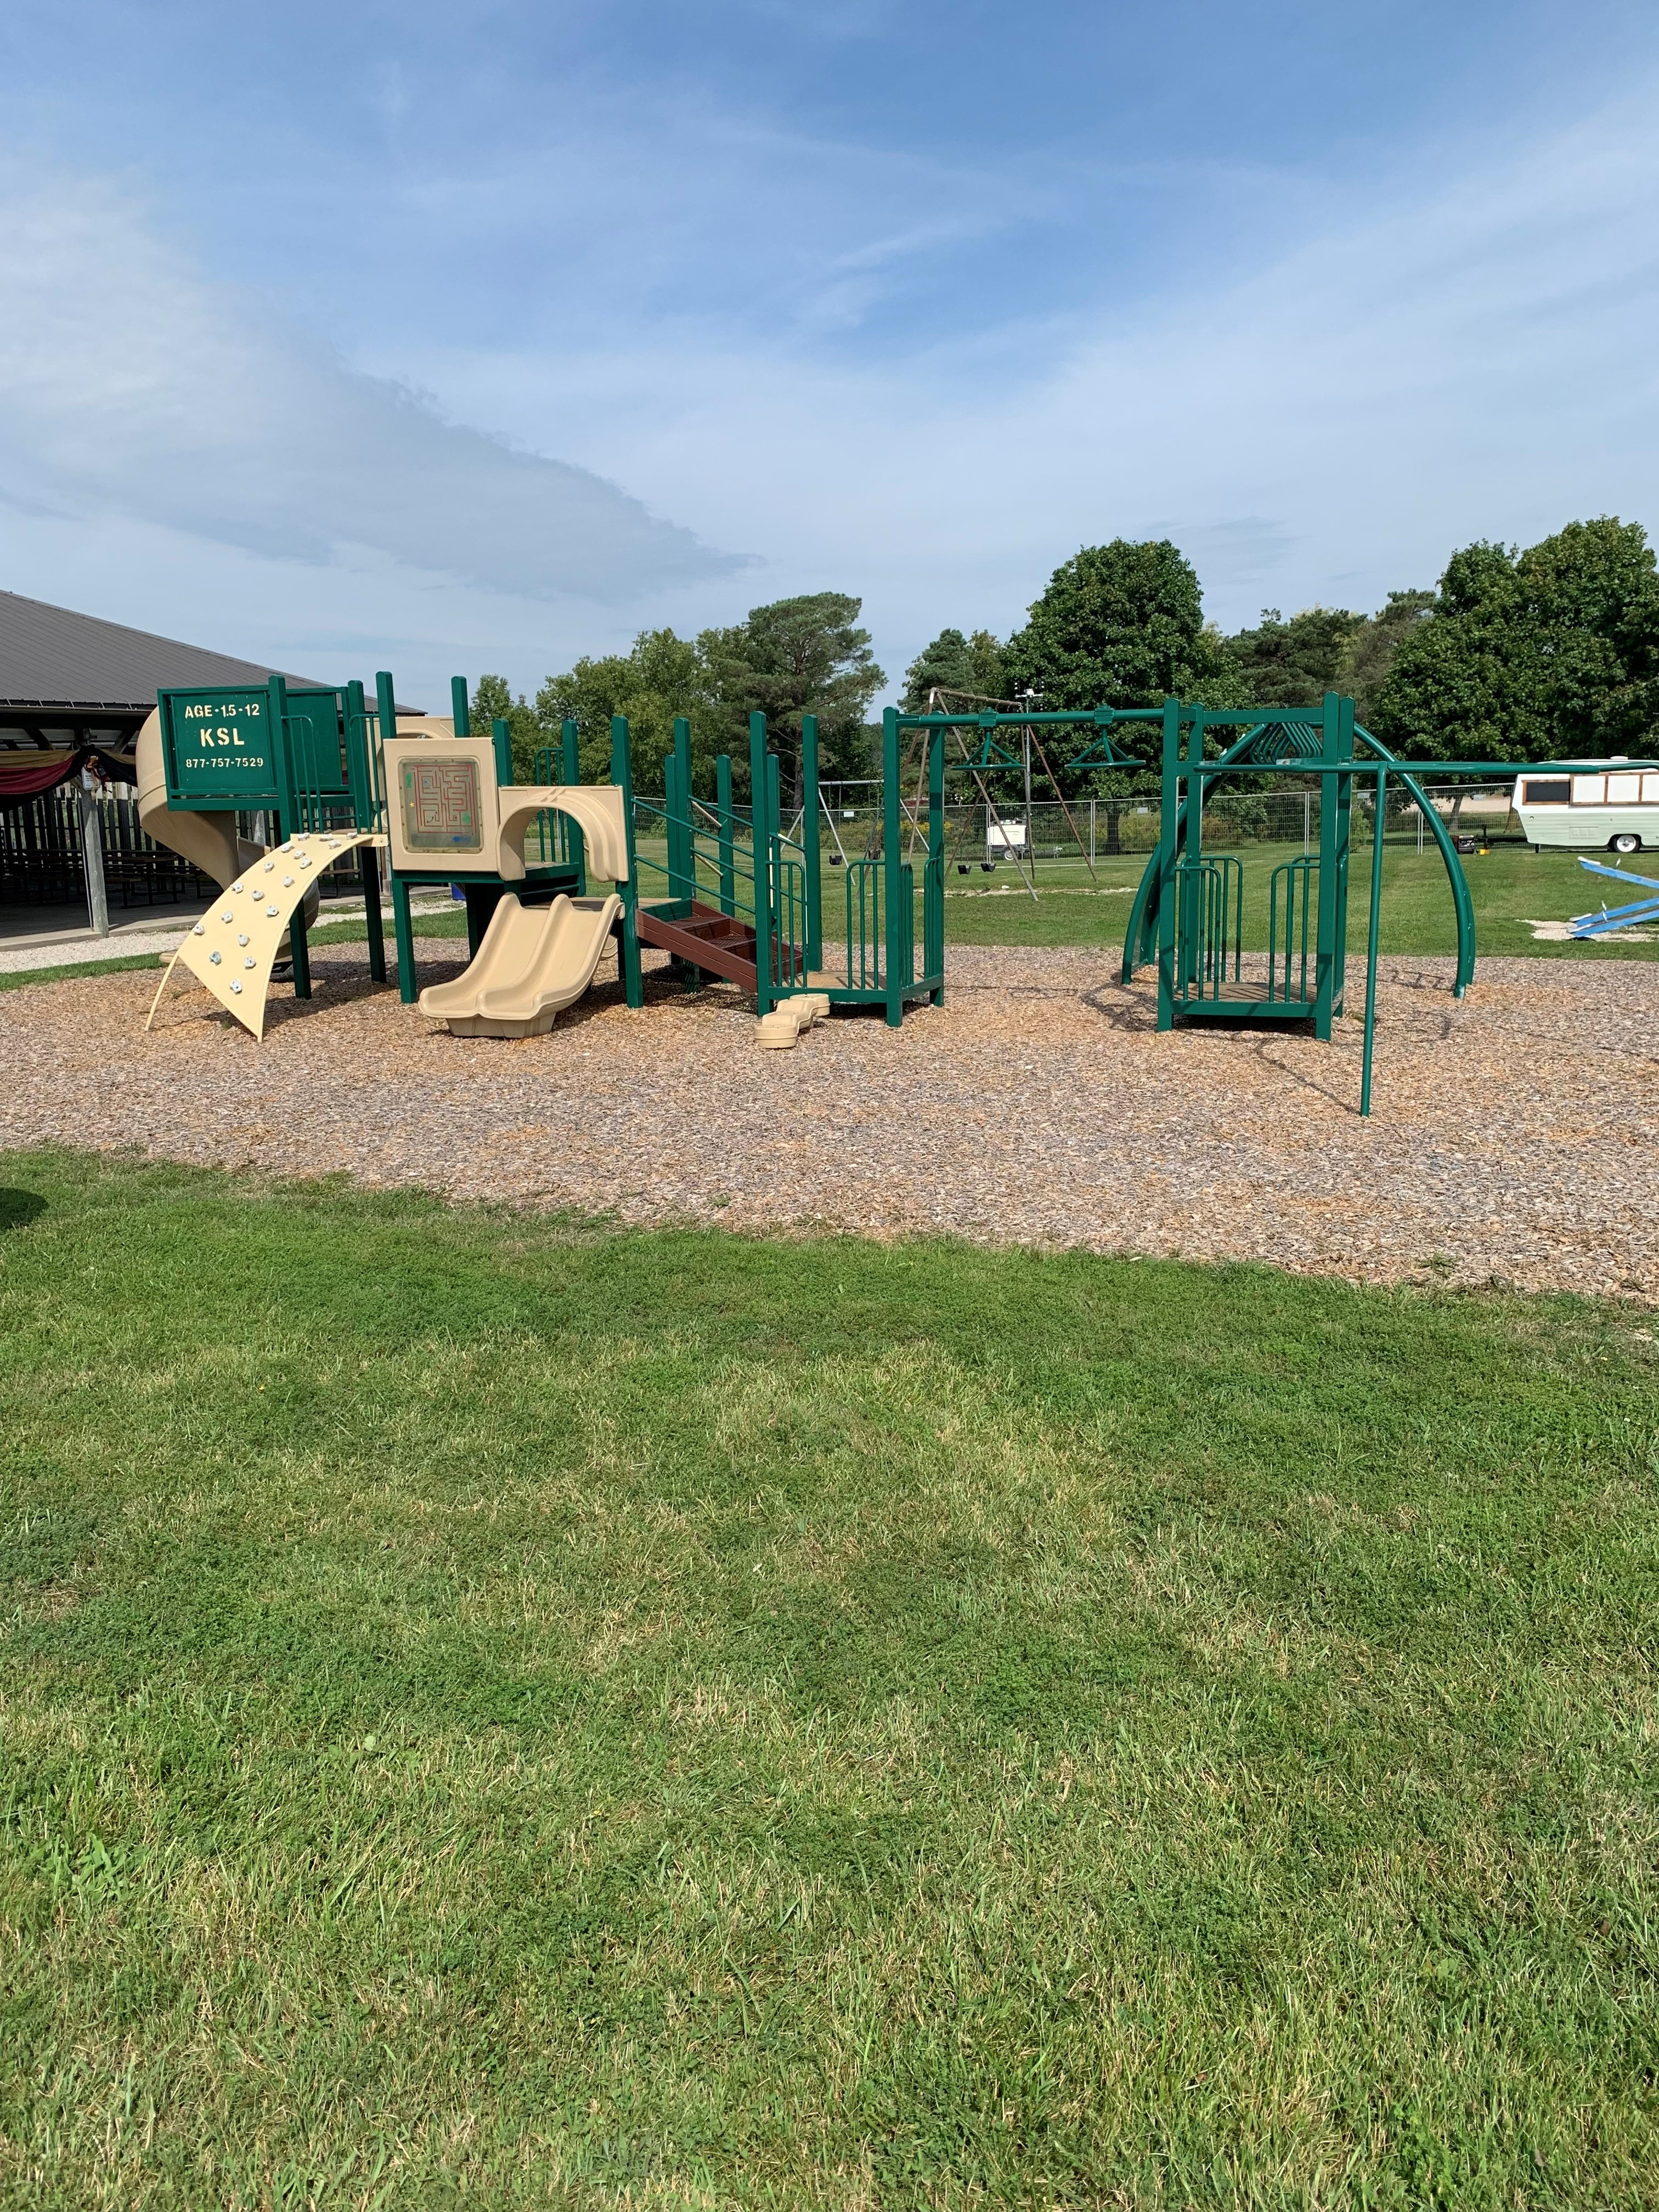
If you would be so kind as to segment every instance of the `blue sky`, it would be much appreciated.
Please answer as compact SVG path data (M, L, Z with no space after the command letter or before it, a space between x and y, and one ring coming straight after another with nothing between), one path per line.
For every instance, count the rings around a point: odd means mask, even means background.
M1658 525L1659 9L1610 0L1558 4L1125 5L131 5L13 0L0 27L9 127L0 183L0 584L334 679L389 664L407 696L490 667L522 686L659 622L688 631L794 590L855 592L891 676L946 622L1008 631L1056 564L1085 541L1170 533L1195 562L1213 617L1234 628L1268 604L1376 605L1392 586L1432 583L1452 546L1481 536L1526 542L1577 515L1610 512Z

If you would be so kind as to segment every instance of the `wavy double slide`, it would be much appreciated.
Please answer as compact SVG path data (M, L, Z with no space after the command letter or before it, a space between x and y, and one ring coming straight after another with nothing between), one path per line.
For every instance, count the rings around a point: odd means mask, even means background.
M428 1018L444 1021L455 1036L520 1038L542 1034L589 986L623 902L618 896L574 900L562 894L545 906L527 907L509 892L498 902L477 953L465 973L453 982L428 987L419 994L418 1010Z

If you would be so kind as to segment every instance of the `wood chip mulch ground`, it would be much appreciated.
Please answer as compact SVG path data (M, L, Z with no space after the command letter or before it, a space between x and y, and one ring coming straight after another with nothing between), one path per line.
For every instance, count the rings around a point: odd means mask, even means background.
M1659 966L1492 959L1461 1005L1449 996L1449 961L1382 962L1374 1117L1357 1118L1361 1025L1346 1020L1332 1046L1298 1034L1188 1030L1158 1036L1151 980L1121 988L1108 952L953 949L944 1006L913 1013L898 1033L869 1016L840 1016L785 1054L756 1049L752 1011L729 986L687 995L653 975L643 1012L624 1008L609 955L594 988L544 1037L514 1042L451 1038L369 981L361 946L316 951L317 997L305 1006L280 994L259 1045L193 989L165 1002L154 1034L143 1029L155 978L132 973L20 989L0 997L9 1143L64 1143L285 1174L346 1172L368 1184L418 1183L450 1196L609 1214L629 1224L702 1219L751 1231L813 1226L1279 1265L1372 1282L1410 1278L1659 1298L1659 1212L1653 1170L1659 1127ZM434 947L422 981L459 972Z

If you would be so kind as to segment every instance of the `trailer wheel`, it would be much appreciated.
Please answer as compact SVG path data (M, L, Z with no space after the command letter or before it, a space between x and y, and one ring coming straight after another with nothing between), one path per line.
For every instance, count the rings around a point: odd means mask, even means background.
M1609 842L1609 849L1617 854L1628 855L1642 851L1642 839L1638 835L1632 833L1622 833L1613 837Z

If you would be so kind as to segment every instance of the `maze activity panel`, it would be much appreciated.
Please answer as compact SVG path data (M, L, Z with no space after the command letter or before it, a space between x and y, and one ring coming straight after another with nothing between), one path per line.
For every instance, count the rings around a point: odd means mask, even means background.
M493 740L477 738L443 740L400 738L388 744L385 750L391 849L393 867L405 872L449 871L495 872L498 806Z

